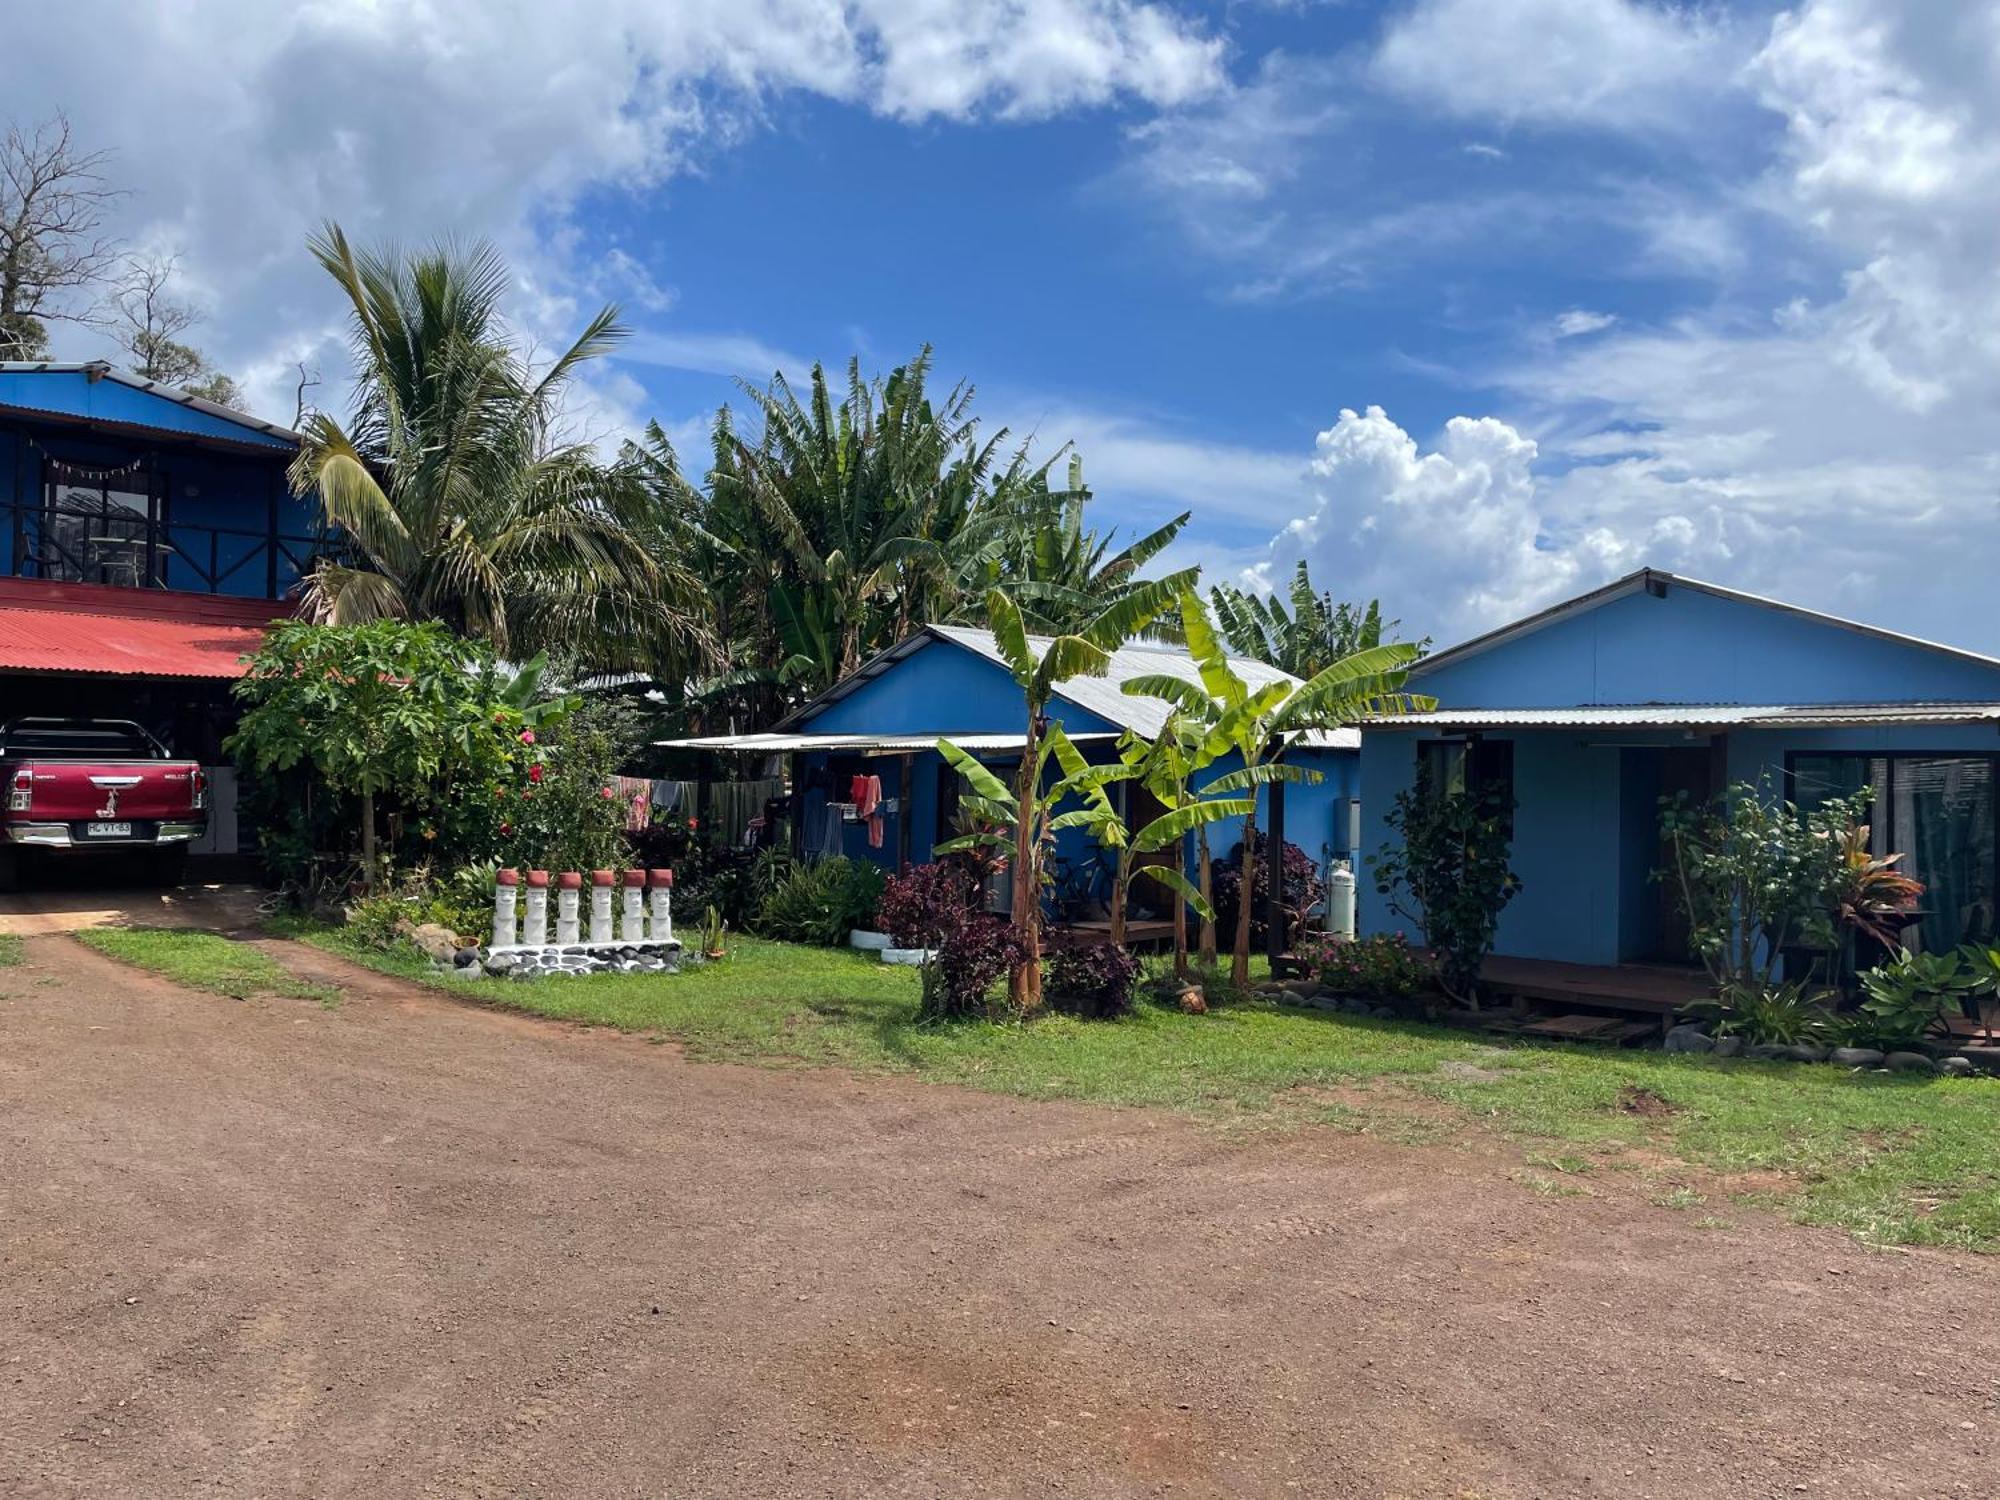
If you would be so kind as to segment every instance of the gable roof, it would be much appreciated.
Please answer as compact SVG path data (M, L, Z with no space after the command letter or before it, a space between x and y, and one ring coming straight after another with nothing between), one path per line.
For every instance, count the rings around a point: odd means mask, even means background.
M1615 581L1425 657L1409 670L1413 678L1480 654L1573 617L1643 591L1663 599L1671 589L1680 588L1843 629L1891 643L1916 648L1987 667L2000 667L1997 658L1658 569L1642 568Z
M79 409L72 403L23 399L18 389L0 397L0 406L108 427L164 431L187 437L232 440L252 448L279 450L298 447L302 440L297 432L166 384L119 370L104 362L0 361L0 377L37 376L82 377L90 387L107 381L211 420L156 428ZM217 427L218 422L238 431L233 434ZM15 382L0 380L0 385L11 385Z
M1124 645L1113 652L1105 677L1074 677L1056 686L1054 696L1122 728L1151 738L1163 731L1172 709L1164 700L1126 694L1121 685L1144 675L1165 674L1199 685L1199 671L1188 652L1162 643ZM787 717L777 728L789 729L849 695L934 641L965 650L1009 671L989 630L979 627L928 625L882 652ZM1230 666L1254 691L1276 681L1296 683L1300 680L1269 664L1249 658L1230 657ZM1310 732L1293 740L1303 749L1357 749L1361 740L1357 729ZM1050 644L1050 636L1029 635L1029 647L1038 659Z

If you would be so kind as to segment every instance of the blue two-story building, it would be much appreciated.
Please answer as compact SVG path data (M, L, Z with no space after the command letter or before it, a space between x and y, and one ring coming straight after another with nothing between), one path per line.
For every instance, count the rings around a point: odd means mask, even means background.
M2000 815L2000 659L1654 570L1643 571L1427 658L1412 671L1411 688L1436 698L1438 710L1364 728L1359 782L1370 851L1390 839L1383 817L1426 769L1434 786L1496 781L1514 802L1512 864L1523 885L1499 921L1497 956L1598 966L1687 962L1687 936L1665 885L1652 877L1663 863L1658 830L1660 798L1682 793L1703 801L1735 783L1762 783L1800 803L1873 787L1872 842L1927 886L1909 943L1930 950L1995 937ZM1364 877L1362 931L1409 930Z
M174 749L211 767L214 790L210 851L234 852L233 777L219 746L235 721L229 686L271 619L286 614L319 543L316 509L291 493L285 471L299 448L295 432L99 363L0 362L0 718L43 715L136 718Z

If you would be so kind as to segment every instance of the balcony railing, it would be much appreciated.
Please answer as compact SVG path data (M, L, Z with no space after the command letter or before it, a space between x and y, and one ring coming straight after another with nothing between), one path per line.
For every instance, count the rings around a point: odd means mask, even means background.
M280 598L332 548L326 536L160 521L135 513L76 512L44 505L0 504L0 553L6 574L54 581L179 590L242 597Z

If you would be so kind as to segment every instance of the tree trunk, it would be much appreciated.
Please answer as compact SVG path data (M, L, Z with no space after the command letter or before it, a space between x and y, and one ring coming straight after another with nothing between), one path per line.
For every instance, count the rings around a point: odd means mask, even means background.
M1251 915L1254 902L1254 878L1257 860L1254 846L1255 818L1254 809L1243 821L1243 855L1240 874L1239 901L1232 965L1232 983L1238 990L1248 986Z
M1199 961L1205 969L1213 969L1217 962L1217 929L1213 914L1212 859L1204 827L1197 827L1198 888L1210 914L1202 917L1199 927Z
M361 839L364 892L373 895L377 887L377 858L374 793L372 788L364 788L361 793Z
M1120 850L1110 901L1110 940L1113 945L1121 947L1125 944L1127 890L1130 877L1129 850Z
M1039 882L1036 869L1035 823L1037 743L1036 719L1032 708L1016 783L1017 816L1013 878L1013 923L1023 945L1023 960L1010 974L1009 997L1016 1010L1026 1015L1040 1005L1039 940Z

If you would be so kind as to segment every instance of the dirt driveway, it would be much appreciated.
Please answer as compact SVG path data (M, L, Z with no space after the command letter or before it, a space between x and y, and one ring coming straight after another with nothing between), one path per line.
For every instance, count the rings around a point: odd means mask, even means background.
M1011 1101L915 1083L689 1064L664 1045L484 1012L368 976L332 1011L307 1002L236 1002L183 992L44 933L0 982L0 1490L13 1495L980 1496L1993 1496L2000 1471L2000 1277L1979 1261L1864 1250L1843 1237L1731 1214L1731 1230L1627 1196L1541 1197L1492 1154L1399 1148L1331 1133L1237 1141L1163 1114Z

